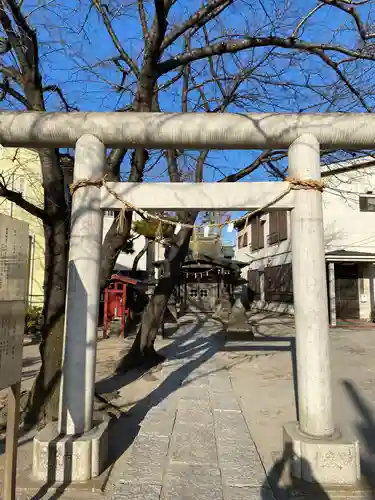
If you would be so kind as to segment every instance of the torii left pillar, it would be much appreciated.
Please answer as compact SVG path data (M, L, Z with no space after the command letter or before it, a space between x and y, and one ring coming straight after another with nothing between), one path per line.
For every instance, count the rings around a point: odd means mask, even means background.
M103 215L100 207L101 191L97 186L88 184L79 187L73 195L72 204L67 296L65 317L63 362L61 386L60 408L58 425L51 423L38 433L34 440L33 461L33 475L36 479L48 482L56 482L85 481L97 476L102 472L106 464L108 447L108 420L93 421L93 414L98 310L100 297L99 280L103 224ZM104 171L105 155L105 146L93 135L84 135L76 142L74 181L101 179Z

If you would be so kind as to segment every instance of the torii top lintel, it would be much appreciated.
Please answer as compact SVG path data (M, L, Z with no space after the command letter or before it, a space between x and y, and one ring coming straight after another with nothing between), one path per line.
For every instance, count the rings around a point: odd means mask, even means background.
M313 134L323 148L337 148L362 149L373 148L375 144L375 115L366 113L326 113L286 114L272 113L246 114L224 113L220 114L198 113L155 113L83 112L61 113L31 112L0 112L0 142L3 146L26 147L74 147L77 140L84 134L92 134L101 140L106 147L132 147L141 146L152 149L165 148L205 149L253 149L286 148L302 134Z

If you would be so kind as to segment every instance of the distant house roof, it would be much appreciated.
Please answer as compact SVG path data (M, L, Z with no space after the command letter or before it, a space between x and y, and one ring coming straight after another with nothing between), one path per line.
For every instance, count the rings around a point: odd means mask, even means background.
M213 267L220 267L233 270L240 269L248 265L250 263L241 261L225 258L227 257L219 257L201 254L196 257L191 253L189 253L184 262L183 267L190 267L195 265L200 266ZM153 263L155 267L159 267L163 264L164 260L160 260Z
M326 252L326 261L331 261L360 262L375 262L375 253L369 252L358 251L354 251L342 249L343 250L338 250L334 251Z
M336 175L340 173L344 173L353 170L371 167L375 166L375 158L371 156L364 156L362 157L353 158L343 161L339 161L325 165L321 166L322 177L326 177L332 175Z
M135 286L136 288L139 287L143 287L156 284L156 280L152 279L144 280L145 279L134 278L121 273L123 271L119 271L114 274L110 277L110 282L119 281L128 285Z

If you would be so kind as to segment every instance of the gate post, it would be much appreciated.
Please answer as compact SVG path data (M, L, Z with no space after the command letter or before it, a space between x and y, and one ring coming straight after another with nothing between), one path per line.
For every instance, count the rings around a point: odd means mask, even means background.
M64 331L64 344L59 417L58 426L49 423L34 439L33 472L38 480L63 482L88 480L100 474L107 457L107 421L93 422L93 410L96 363L97 323L100 296L99 279L103 224L100 182L103 176L105 159L105 146L93 135L84 135L77 141L76 148L74 172L74 182L80 183L72 197L71 224L66 305Z
M64 336L63 371L60 404L59 429L63 434L74 435L88 432L92 427L92 423L96 361L97 321L100 296L99 279L103 226L103 215L100 207L101 197L100 187L87 185L81 187L73 194L72 201L68 278ZM75 155L74 178L75 182L87 179L100 180L104 174L105 146L93 135L84 135L77 141Z
M307 434L320 437L333 435L334 429L332 410L331 375L329 343L329 330L324 238L322 203L322 193L316 189L307 190L301 189L295 191L295 206L291 213L291 229L294 303L296 332L298 385L299 401L299 414L301 430ZM289 176L301 180L311 180L319 182L321 178L319 145L315 137L304 134L289 147Z
M359 477L359 458L358 443L351 443L335 430L332 409L331 374L329 344L329 327L322 201L322 194L317 185L307 189L295 190L295 204L291 214L291 230L294 304L296 332L298 404L299 408L299 424L288 424L284 430L285 441L293 448L292 474L310 482L318 482L329 484L354 484ZM306 134L301 136L291 144L288 155L289 163L288 175L297 181L311 180L319 183L321 179L319 143L313 135Z

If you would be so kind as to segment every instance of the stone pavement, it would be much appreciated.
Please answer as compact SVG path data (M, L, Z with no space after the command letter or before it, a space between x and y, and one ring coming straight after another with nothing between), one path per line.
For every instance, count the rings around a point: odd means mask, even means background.
M353 437L360 440L364 480L355 490L340 488L325 490L319 485L308 490L295 482L287 488L282 481L283 459L282 427L287 421L296 421L294 371L295 358L294 320L285 316L259 314L254 316L255 339L250 341L246 333L238 334L231 332L223 336L217 323L200 316L183 318L178 331L167 342L157 341L168 358L162 368L144 376L152 385L135 401L142 385L129 398L130 384L119 391L127 401L133 400L122 430L126 436L125 451L115 463L106 492L111 500L167 500L176 499L254 500L283 499L340 500L375 499L375 369L373 361L375 354L375 329L336 329L331 331L334 407L336 422Z
M159 373L155 374L160 383L151 393L133 407L126 421L126 428L136 434L130 447L115 464L108 489L113 500L172 500L183 499L206 500L210 499L221 500L266 500L274 498L269 486L263 465L232 386L225 360L219 355L224 345L223 335L215 335L220 329L217 323L206 321L203 328L202 318L186 318L165 349L168 359Z
M168 356L163 367L144 374L135 372L123 377L110 377L121 349L133 341L113 338L98 343L97 390L114 396L113 402L124 414L112 426L110 441L112 465L105 475L108 480L104 494L90 490L90 485L45 492L38 488L32 490L19 484L18 500L60 499L65 500L107 499L114 500L194 499L283 500L287 498L319 500L375 500L375 353L375 328L357 329L338 328L330 331L335 421L349 434L360 441L363 482L356 490L302 490L295 483L290 490L280 481L282 466L282 427L286 422L296 420L293 366L294 358L294 321L286 316L258 314L252 318L256 335L255 340L249 340L247 333L229 333L224 337L218 324L200 315L181 318L179 330L167 340L157 339L156 347ZM19 447L19 471L30 468L31 439ZM34 347L25 349L25 378L38 369Z

